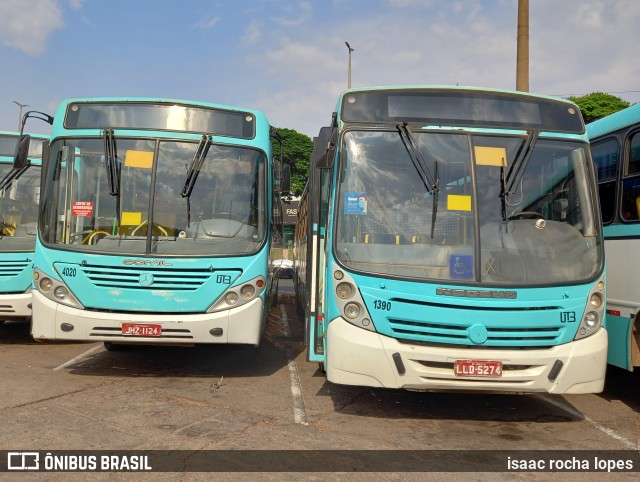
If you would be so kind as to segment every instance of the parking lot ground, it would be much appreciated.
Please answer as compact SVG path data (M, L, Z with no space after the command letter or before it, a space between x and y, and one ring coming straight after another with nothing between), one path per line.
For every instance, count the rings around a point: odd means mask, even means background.
M427 393L335 385L326 381L316 365L306 361L302 321L296 312L295 299L286 286L282 286L278 305L271 310L260 348L225 345L204 345L193 347L133 347L117 352L106 351L101 343L35 343L29 335L29 323L6 322L0 329L0 375L2 379L0 450L227 450L556 450L638 450L640 432L638 374L611 370L603 394L565 396L464 393ZM166 480L200 480L203 474L167 474ZM263 474L264 479L294 480L293 474ZM400 480L396 474L378 474L379 480ZM308 474L309 480L325 479L321 472ZM492 480L511 480L508 474L496 474ZM543 472L530 480L549 480ZM615 474L615 478L626 479L634 474ZM66 480L48 473L47 480ZM402 480L425 480L414 475ZM241 474L227 474L233 481Z

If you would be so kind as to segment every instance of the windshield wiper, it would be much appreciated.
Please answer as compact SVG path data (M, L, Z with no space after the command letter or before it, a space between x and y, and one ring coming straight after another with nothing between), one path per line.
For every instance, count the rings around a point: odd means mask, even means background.
M205 159L208 153L212 140L212 136L208 135L203 135L199 144L196 150L196 152L187 172L187 176L181 192L181 196L187 199L187 217L188 222L187 227L190 227L190 197Z
M505 178L504 173L504 167L501 167L501 177L500 175L501 189L500 196L501 200L503 221L507 221L506 204L506 199L513 194L513 190L521 181L523 177L535 146L540 131L536 129L527 130L527 137L521 146Z
M432 219L431 232L431 237L433 240L437 214L438 204L438 195L440 190L439 185L438 162L434 160L434 175L432 175L413 135L406 122L400 124L396 124L397 129L413 164L417 172L427 191L432 193L433 197Z
M120 178L119 166L117 160L117 154L115 138L112 129L104 129L103 134L105 158L105 165L107 172L107 179L109 194L112 196L119 196L120 186L119 184Z
M13 169L6 174L2 180L0 180L0 191L4 190L8 186L14 181L20 178L32 164L28 163L22 168L18 169Z

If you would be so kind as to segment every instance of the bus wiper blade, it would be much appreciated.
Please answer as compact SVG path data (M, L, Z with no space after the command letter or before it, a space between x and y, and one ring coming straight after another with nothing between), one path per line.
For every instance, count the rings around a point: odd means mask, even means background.
M398 131L413 164L417 172L427 191L433 194L432 224L431 229L431 237L433 239L436 220L438 204L439 185L438 166L437 160L434 162L435 168L435 176L432 175L430 171L415 139L406 122L396 125Z
M187 176L181 192L181 196L187 199L187 210L188 226L190 226L190 197L205 159L206 159L212 140L212 136L208 135L203 135L199 144L196 150L196 152L187 172Z
M196 152L187 172L187 176L181 192L181 197L189 197L191 194L204 161L207 155L210 146L211 136L207 135L203 135L201 140L197 148Z
M535 146L539 133L536 129L528 130L527 138L516 156L512 164L506 177L504 191L506 198L513 193L514 186L517 186L523 176Z
M26 166L20 169L13 169L6 174L2 180L0 180L0 191L4 190L8 186L14 181L20 178L24 173L30 166L30 162Z
M115 138L112 129L104 129L103 134L105 158L105 165L107 172L108 191L111 196L119 196L120 187L119 184L120 177L119 166L117 160L117 154Z

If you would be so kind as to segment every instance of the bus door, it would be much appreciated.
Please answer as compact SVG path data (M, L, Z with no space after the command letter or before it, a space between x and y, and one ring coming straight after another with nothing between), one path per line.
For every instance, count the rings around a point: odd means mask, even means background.
M324 363L326 359L326 331L327 321L325 315L325 283L327 248L326 244L332 170L328 168L332 162L327 162L327 158L334 155L335 150L326 148L330 134L330 128L326 127L321 129L314 148L314 155L312 159L310 177L308 237L311 241L310 247L307 251L307 284L310 296L309 305L309 312L305 315L306 334L308 349L308 360Z

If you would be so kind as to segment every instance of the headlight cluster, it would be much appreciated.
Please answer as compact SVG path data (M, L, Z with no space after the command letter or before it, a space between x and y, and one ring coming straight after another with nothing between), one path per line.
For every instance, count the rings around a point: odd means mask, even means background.
M597 332L601 326L604 318L605 294L605 284L603 280L599 280L592 289L589 295L585 313L581 321L574 339L577 340L587 337Z
M266 285L265 279L261 276L259 276L245 283L231 287L226 291L225 295L210 307L207 311L209 313L237 307L247 303L260 296Z
M46 297L52 300L75 308L81 309L85 308L77 299L65 284L64 282L56 280L44 274L41 270L35 269L34 272L34 285L37 290Z
M372 331L376 331L359 291L356 287L355 281L342 270L336 269L333 273L333 283L336 296L336 303L343 317L350 323L358 327Z

